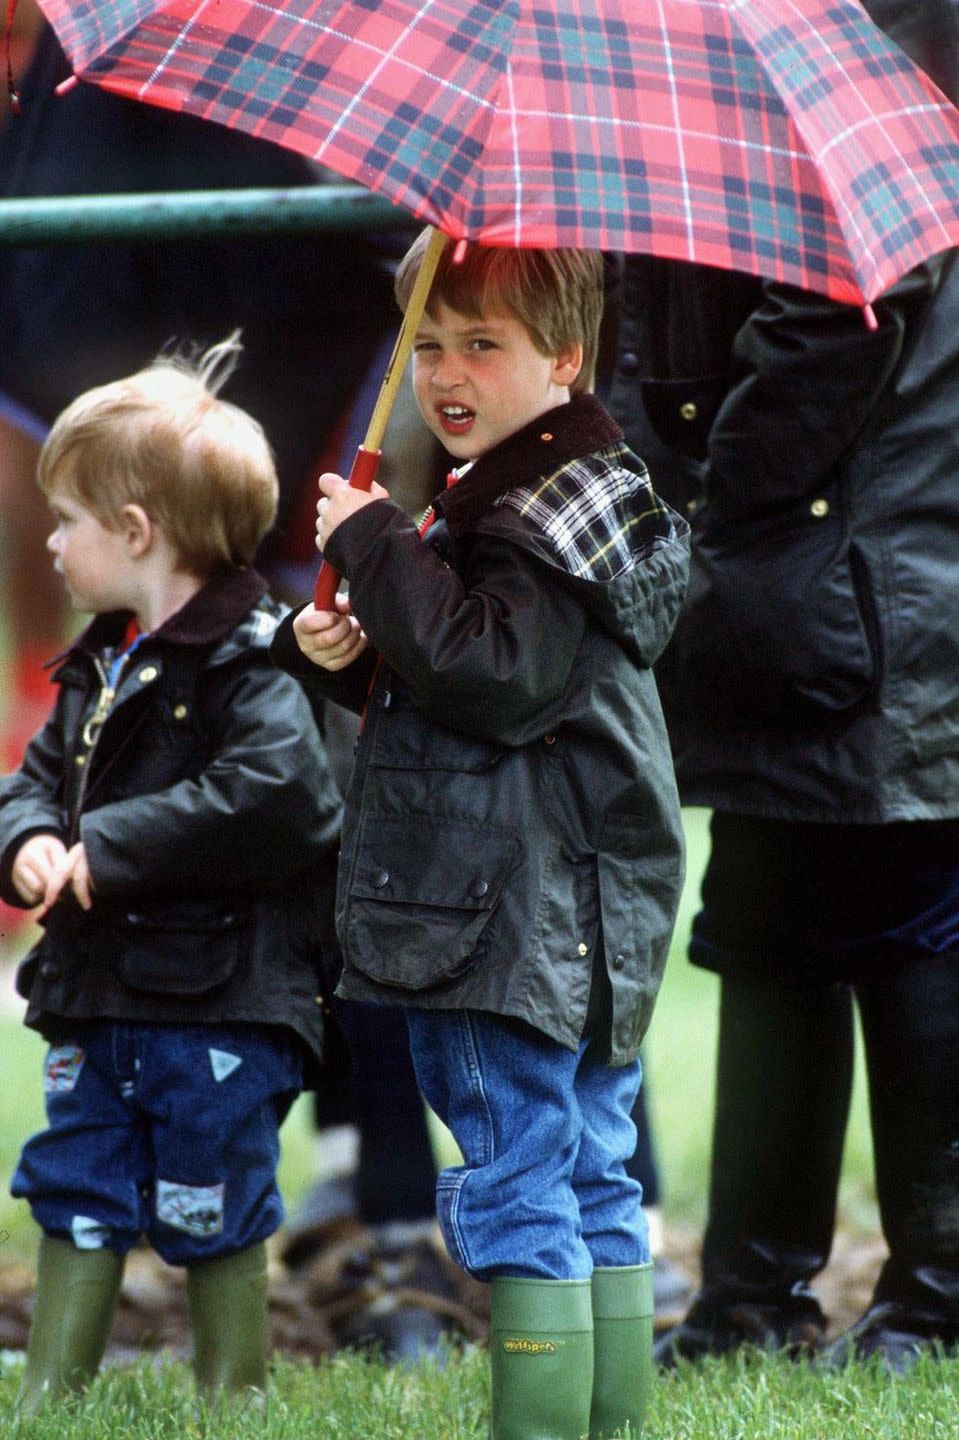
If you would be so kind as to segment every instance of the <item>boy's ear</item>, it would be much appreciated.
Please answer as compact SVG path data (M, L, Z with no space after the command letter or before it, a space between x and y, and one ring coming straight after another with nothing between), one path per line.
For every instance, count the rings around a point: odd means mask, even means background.
M140 558L151 550L155 542L157 533L155 524L147 513L141 506L134 504L126 504L120 514L122 532L131 558Z
M557 385L567 387L571 385L579 374L583 364L584 352L582 342L575 342L566 347L556 355L554 362L553 379Z

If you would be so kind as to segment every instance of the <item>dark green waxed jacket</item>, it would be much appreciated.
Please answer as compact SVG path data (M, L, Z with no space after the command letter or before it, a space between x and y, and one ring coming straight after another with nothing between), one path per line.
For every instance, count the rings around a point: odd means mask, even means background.
M0 895L18 905L10 874L17 852L29 835L44 832L84 843L94 885L94 905L85 913L68 894L49 913L43 936L20 967L17 986L28 1003L27 1022L51 1037L74 1020L106 1019L179 1024L252 1023L291 1029L317 1061L323 1050L323 1007L317 1003L326 919L331 903L341 808L316 724L301 690L270 663L268 647L281 612L254 571L233 568L211 579L198 594L137 648L118 683L115 699L98 735L87 726L104 679L98 658L103 646L121 641L129 614L100 615L72 645L53 674L57 698L49 720L32 741L19 770L0 780Z
M437 504L438 519L426 542L388 500L370 504L336 529L328 558L349 580L352 607L376 650L334 676L302 660L287 620L274 645L275 657L329 697L360 708L371 685L346 807L338 883L337 927L345 962L341 993L352 998L440 1008L474 1008L521 1018L570 1048L581 1038L599 965L605 965L612 991L611 1059L622 1064L634 1057L650 1020L682 883L682 835L677 794L652 665L666 643L684 593L687 564L687 526L653 497L642 465L625 448L618 428L590 396L551 412L483 457Z
M650 450L646 433L654 413L659 434L676 447L651 472L672 500L675 486L687 487L694 541L688 598L659 676L667 710L684 801L742 814L796 821L885 823L896 820L933 820L959 815L959 255L954 251L913 272L875 306L879 329L870 331L855 308L753 281L751 297L738 280L688 267L627 260L628 320L622 335L626 371L649 352L634 329L660 319L676 340L685 326L708 340L710 324L694 326L690 317L698 303L734 335L721 364L685 366L674 358L663 368L669 378L640 385L641 375L624 373L622 357L613 399L634 443Z

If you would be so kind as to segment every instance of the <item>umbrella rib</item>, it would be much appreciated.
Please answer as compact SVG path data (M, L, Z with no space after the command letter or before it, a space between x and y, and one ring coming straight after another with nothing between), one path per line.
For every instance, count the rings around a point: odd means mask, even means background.
M681 183L689 259L695 261L696 251L691 200L687 175L686 157L680 120L677 91L671 46L663 7L661 0L657 0L657 9L663 41L663 48L666 60L674 122L674 129L679 156L679 170L682 178Z
M774 69L770 66L767 70L767 74L789 115L794 128L806 144L808 156L815 162L823 185L828 190L838 221L841 213L845 218L848 228L858 240L863 258L868 261L876 283L880 282L879 266L847 201L831 182L828 172L821 164L821 157L809 142L800 123L800 115L783 99ZM789 0L785 0L785 6L800 21L795 33L807 35L823 46L838 73L843 73L844 68L818 31L809 24L808 17ZM755 45L749 34L747 16L753 0L730 0L729 13L737 15L751 44ZM859 96L854 87L850 87L854 95ZM863 292L869 288L862 284Z
M860 243L864 254L868 257L876 284L881 283L879 265L869 246L846 201L840 195L839 202ZM840 70L841 68L838 58L819 32L814 32L816 40L820 43ZM835 190L827 170L820 164L821 157L816 155L817 163L836 203ZM796 8L792 0L788 0L788 8L796 14ZM881 126L882 132L891 143L891 138L885 128ZM823 157L830 147L828 142L822 153ZM798 116L793 121L799 129ZM928 197L922 195L929 209ZM854 89L854 94L859 98L859 91Z
M872 114L848 126L842 131L835 134L827 141L821 153L823 157L836 145L854 134L862 127L874 120L881 122L907 115L915 117L931 114L942 115L947 107L931 102L924 105L917 105L894 111L886 111ZM947 245L951 246L955 241L933 205L915 173L912 172L914 183L928 210L931 218L940 230Z

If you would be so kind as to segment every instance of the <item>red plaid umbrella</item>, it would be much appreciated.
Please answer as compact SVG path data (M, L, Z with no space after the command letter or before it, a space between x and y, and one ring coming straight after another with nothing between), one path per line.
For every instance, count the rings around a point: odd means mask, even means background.
M959 113L852 0L109 0L39 0L80 77L126 96L202 116L293 148L384 195L454 238L508 246L588 247L646 253L743 270L863 304L930 255L959 243ZM412 304L364 449L376 451L419 313ZM364 461L350 482L367 484L373 473Z
M234 126L302 152L380 193L451 235L492 244L590 247L644 252L743 270L863 304L928 255L959 243L959 113L852 0L108 0L40 0L80 78L125 95Z

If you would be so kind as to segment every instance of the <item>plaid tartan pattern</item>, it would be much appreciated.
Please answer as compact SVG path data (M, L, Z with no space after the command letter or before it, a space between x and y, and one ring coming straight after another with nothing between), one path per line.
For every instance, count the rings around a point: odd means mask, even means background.
M602 451L564 464L560 469L538 480L533 487L514 487L494 503L515 509L546 536L563 567L575 577L600 582L610 581L676 537L671 511L653 493L647 470L626 469L622 462L627 453L625 446L611 446Z
M451 234L493 244L592 247L650 253L748 271L857 303L874 298L919 261L959 242L959 113L851 0L108 0L40 0L80 77L141 100L201 115L293 148L376 191Z

